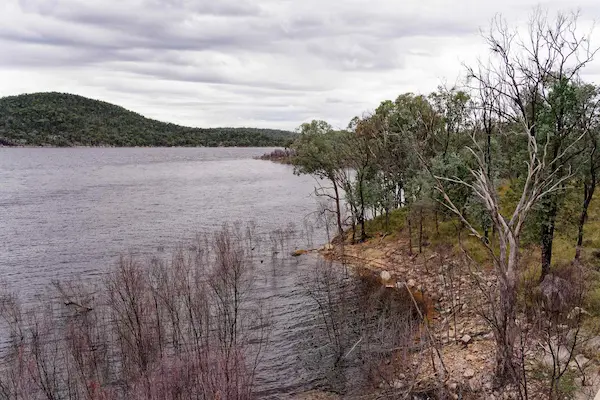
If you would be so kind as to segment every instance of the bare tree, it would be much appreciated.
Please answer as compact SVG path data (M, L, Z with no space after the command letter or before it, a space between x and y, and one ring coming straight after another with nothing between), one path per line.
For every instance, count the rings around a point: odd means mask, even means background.
M529 22L527 35L523 38L517 29L511 30L500 17L493 20L490 32L485 36L494 59L488 64L480 63L478 69L468 68L469 77L476 82L479 90L487 92L486 96L494 98L492 113L499 123L523 126L527 133L537 141L539 148L544 147L548 170L541 174L551 175L555 182L570 173L564 167L576 153L573 143L579 140L589 127L589 123L581 120L587 116L574 114L571 88L578 83L581 70L592 60L597 50L591 47L589 33L581 34L577 24L578 14L558 14L552 22L540 8L533 13ZM551 263L555 224L559 205L557 196L551 193L543 199L543 208L540 236L542 251L542 274L539 281L548 273Z
M156 259L143 262L131 256L121 258L116 267L107 274L104 284L91 288L68 282L55 283L58 293L50 293L30 310L23 311L16 296L0 295L0 328L10 333L10 347L0 349L0 398L15 400L43 399L94 400L125 399L176 400L219 399L246 400L252 398L257 367L268 338L269 326L263 304L250 296L253 286L253 260L250 254L255 242L251 231L226 226L213 237L201 237L187 248L179 247L174 251L170 260Z
M560 15L551 23L539 10L533 16L529 25L529 35L524 41L516 31L511 31L501 19L495 19L487 39L494 58L490 64L481 63L478 69L469 68L469 77L476 82L475 108L485 111L486 118L475 122L484 128L474 128L470 150L474 161L471 173L475 180L471 183L455 177L435 176L436 186L443 197L445 206L460 218L470 232L482 241L493 261L498 282L498 293L491 305L493 311L488 315L496 340L496 375L499 381L519 380L514 352L518 331L516 313L520 242L525 223L534 206L544 199L554 195L572 175L565 163L584 134L580 131L575 132L565 119L554 121L551 129L541 129L539 108L553 109L552 95L561 95L552 84L575 81L579 72L595 53L589 49L587 38L577 36L576 25L577 15ZM505 134L524 135L527 139L527 159L523 179L524 183L516 205L511 214L502 214L496 185L488 167L489 157L479 143L479 132L490 132L489 119L495 121L497 130ZM475 223L469 221L460 208L451 200L446 191L445 182L459 183L470 188L489 214L496 236L497 248L488 242ZM559 117L560 111L552 109L551 114Z

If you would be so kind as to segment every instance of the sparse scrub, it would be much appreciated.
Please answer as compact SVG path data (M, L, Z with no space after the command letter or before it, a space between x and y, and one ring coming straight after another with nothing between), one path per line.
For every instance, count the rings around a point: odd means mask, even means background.
M0 372L0 396L7 399L90 399L252 399L255 372L268 337L267 312L260 303L250 302L248 296L253 284L251 259L241 229L225 227L212 238L199 238L197 245L187 250L179 247L169 261L156 259L144 263L132 257L121 257L119 264L108 273L103 284L88 289L76 284L57 284L58 296L52 295L30 310L23 310L15 296L6 293L2 298L3 329L11 333L10 346L3 352L3 366Z
M330 262L320 262L305 284L305 289L315 304L324 339L313 356L312 362L318 365L328 378L327 385L337 392L350 396L356 396L368 388L380 388L382 398L396 398L400 396L417 395L423 391L435 391L442 387L417 387L416 383L423 365L433 357L432 348L435 344L431 343L420 317L428 314L424 304L419 304L420 310L416 309L411 295L405 287L386 287L381 284L379 276L368 270L358 270L352 276Z

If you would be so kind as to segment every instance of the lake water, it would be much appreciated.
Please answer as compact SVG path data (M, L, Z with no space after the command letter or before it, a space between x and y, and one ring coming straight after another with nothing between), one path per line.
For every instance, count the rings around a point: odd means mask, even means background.
M163 251L199 233L216 231L225 222L254 222L258 232L266 236L275 229L294 224L298 232L302 229L304 217L318 209L313 195L314 180L310 177L293 175L291 167L252 159L272 149L258 148L71 148L65 149L19 148L0 148L0 274L2 281L25 301L47 290L53 279L96 279L114 265L120 254L131 252L141 256ZM304 370L297 345L306 335L315 318L299 281L304 273L314 266L315 258L304 256L280 264L275 269L267 262L257 278L273 310L273 327L270 349L265 355L258 381L263 396L298 392L318 385L318 376ZM291 246L308 247L306 237L298 233ZM325 242L324 234L313 235L315 246Z

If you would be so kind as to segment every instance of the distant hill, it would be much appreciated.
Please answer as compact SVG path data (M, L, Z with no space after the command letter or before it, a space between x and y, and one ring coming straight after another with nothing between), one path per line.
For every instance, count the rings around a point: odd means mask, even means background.
M285 146L291 142L294 134L288 131L253 128L192 128L150 119L116 105L75 95L51 92L19 95L0 98L0 145L11 146L118 146L122 147L135 146Z

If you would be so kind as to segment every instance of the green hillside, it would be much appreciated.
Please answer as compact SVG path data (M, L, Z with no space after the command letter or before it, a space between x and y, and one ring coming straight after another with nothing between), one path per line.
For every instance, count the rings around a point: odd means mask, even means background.
M52 92L29 94L0 98L0 145L29 146L208 146L286 146L291 140L294 133L287 131L252 128L191 128L150 119L116 105L75 95Z

